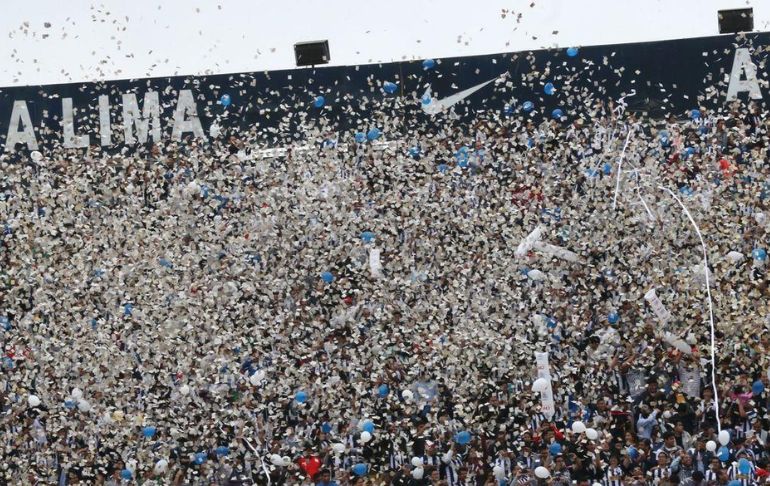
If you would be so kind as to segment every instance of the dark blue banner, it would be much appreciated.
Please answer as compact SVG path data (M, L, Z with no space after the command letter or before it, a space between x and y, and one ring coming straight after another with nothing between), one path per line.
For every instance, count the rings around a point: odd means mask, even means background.
M680 116L697 107L726 111L730 99L761 101L768 91L768 32L744 36L725 36L671 41L561 49L386 64L202 76L174 77L0 89L0 147L5 151L25 148L43 151L80 149L96 145L107 151L126 151L151 144L196 139L202 144L233 133L260 146L274 147L301 140L350 139L376 128L387 139L432 129L436 122L485 117L493 121L513 117L552 118L563 124L580 117L589 117L598 103L618 102L627 104L626 111L654 117Z

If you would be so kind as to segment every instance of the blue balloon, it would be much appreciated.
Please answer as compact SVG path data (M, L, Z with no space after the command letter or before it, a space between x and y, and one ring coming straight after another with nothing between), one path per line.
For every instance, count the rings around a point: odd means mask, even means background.
M467 166L469 159L469 151L468 147L464 146L459 149L455 152L455 157L458 163L462 167Z
M77 407L77 403L73 400L65 400L64 404L65 408L70 409L70 410L75 408Z
M603 173L606 175L610 175L612 172L612 165L609 163L605 163L603 167Z
M365 231L361 233L361 238L364 242L365 243L370 243L375 240L375 235L373 232L369 231Z
M399 86L395 83L391 82L387 81L383 83L383 88L386 93L391 94L395 93L397 91L398 87Z
M555 87L554 87L553 83L549 82L544 85L544 93L547 95L553 95L555 91Z
M742 486L742 484L740 480L732 480L727 483L727 486Z
M369 141L373 141L379 138L381 134L380 130L376 127L371 129L367 132L367 138Z
M503 113L507 116L512 115L514 110L513 107L508 104L506 104L503 109Z
M157 430L155 427L151 426L147 426L145 427L144 427L142 432L145 438L151 438L156 434Z
M693 193L692 189L688 186L684 186L680 188L680 192L684 195L687 196L691 196Z
M355 141L360 144L360 143L364 143L366 140L366 135L362 132L357 132L355 135Z
M597 169L589 168L590 169L586 169L585 173L587 177L593 178L598 176L599 172Z
M730 453L728 448L724 446L722 446L718 451L717 456L720 460L722 462L726 462L728 461L730 457Z
M411 157L415 158L420 155L420 149L418 146L414 146L409 148L408 152Z
M740 474L744 475L748 475L751 471L751 463L745 458L741 458L738 463L738 470Z
M320 95L315 98L313 103L314 107L319 108L323 107L325 104L325 97Z
M555 442L549 446L549 451L552 456L555 456L561 453L562 449L561 443Z
M131 480L133 476L131 471L127 469L123 469L120 474L121 478L125 479L126 480Z
M302 391L298 391L295 396L295 400L299 403L304 403L306 402L308 397L306 392Z
M231 103L231 99L230 95L226 94L223 94L220 99L220 103L225 107L229 106Z
M639 456L639 452L638 451L635 447L631 446L629 446L627 450L628 455L632 460L636 460Z
M378 395L382 398L386 397L387 396L389 392L389 388L387 384L381 384L378 388Z
M168 260L164 258L160 258L159 260L159 264L164 267L169 269L173 268L173 264Z
M206 461L207 457L207 453L205 452L199 452L195 454L195 458L194 463L198 465L202 464Z
M354 465L352 469L352 472L357 476L363 476L367 474L368 470L368 465L363 463L359 463L355 465Z
M755 395L759 395L764 392L765 388L764 383L760 380L756 380L752 385L752 393Z
M220 446L215 449L216 454L219 456L225 456L229 455L230 451L228 447L226 446Z
M619 320L619 314L616 312L612 312L608 315L607 319L610 324L616 324Z
M690 113L690 117L694 120L700 119L701 117L701 112L697 109L692 109Z
M328 422L324 422L321 428L322 432L327 434L331 432L332 430L332 426Z
M133 305L131 303L127 303L123 305L124 309L124 316L132 316Z
M462 431L455 435L455 442L461 445L465 445L469 443L471 440L471 434L467 431Z
M437 167L440 173L444 174L449 171L448 170L449 168L447 164L441 163L443 164L439 164Z
M432 59L427 59L422 62L422 66L424 70L428 70L433 68L434 66L435 68L436 62Z
M321 273L321 277L324 282L328 284L332 283L334 279L334 275L330 272L326 271Z
M752 254L753 258L759 261L765 261L767 258L767 253L765 249L763 248L755 248L752 252Z
M525 101L522 105L522 109L526 112L529 112L533 110L534 106L533 102L529 101Z
M546 320L547 329L548 328L552 329L557 327L557 321L552 317L548 317Z
M432 101L432 99L430 95L426 94L421 99L422 106L423 105L429 105Z
M575 47L569 47L566 52L569 57L575 57L578 55L579 49Z
M552 111L552 116L553 118L558 120L559 119L563 116L563 112L561 109L557 108Z
M363 422L361 427L363 431L373 434L375 429L375 425L372 421L367 419Z

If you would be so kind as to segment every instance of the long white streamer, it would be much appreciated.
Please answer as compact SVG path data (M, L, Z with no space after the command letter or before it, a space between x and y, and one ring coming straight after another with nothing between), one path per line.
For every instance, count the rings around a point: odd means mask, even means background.
M613 210L616 209L618 195L619 191L623 160L624 159L626 150L629 144L632 131L631 127L630 127L620 155L618 160L616 182L616 187L613 202Z
M710 283L708 263L707 249L700 230L698 226L687 208L674 192L663 186L658 186L659 189L669 193L674 200L679 204L693 226L702 246L704 271L708 302L710 327L711 349L712 383L716 419L718 432L721 432L721 425L719 417L719 402L716 381L715 340L715 328L713 312L713 304L710 289Z

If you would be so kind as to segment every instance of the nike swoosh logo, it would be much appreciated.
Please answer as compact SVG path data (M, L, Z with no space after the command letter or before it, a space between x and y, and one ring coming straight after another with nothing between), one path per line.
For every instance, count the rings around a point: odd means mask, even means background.
M433 115L437 114L448 109L491 83L508 76L508 72L482 83L456 93L439 100L435 100L431 99L431 102L427 104L422 104L422 109L426 114ZM431 88L429 85L423 96L423 99L431 96Z

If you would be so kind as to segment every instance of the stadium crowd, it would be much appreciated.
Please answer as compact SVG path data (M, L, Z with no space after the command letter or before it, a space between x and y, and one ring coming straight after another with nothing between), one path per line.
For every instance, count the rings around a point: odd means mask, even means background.
M769 200L768 119L763 111L698 112L660 124L597 104L590 118L539 121L536 116L480 116L475 124L449 118L432 128L361 143L316 132L307 147L267 156L259 153L247 134L229 133L212 141L157 144L132 154L103 154L97 149L4 154L1 167L0 340L3 356L0 378L0 476L5 484L375 485L652 484L763 484L770 470L769 408L770 295L766 270ZM543 414L541 394L531 390L537 376L534 351L548 352L555 413ZM661 187L670 188L694 216L708 251L708 273L697 233L675 198ZM670 318L658 316L644 296L654 288ZM712 367L709 298L713 302L716 361ZM516 248L537 228L542 244Z

